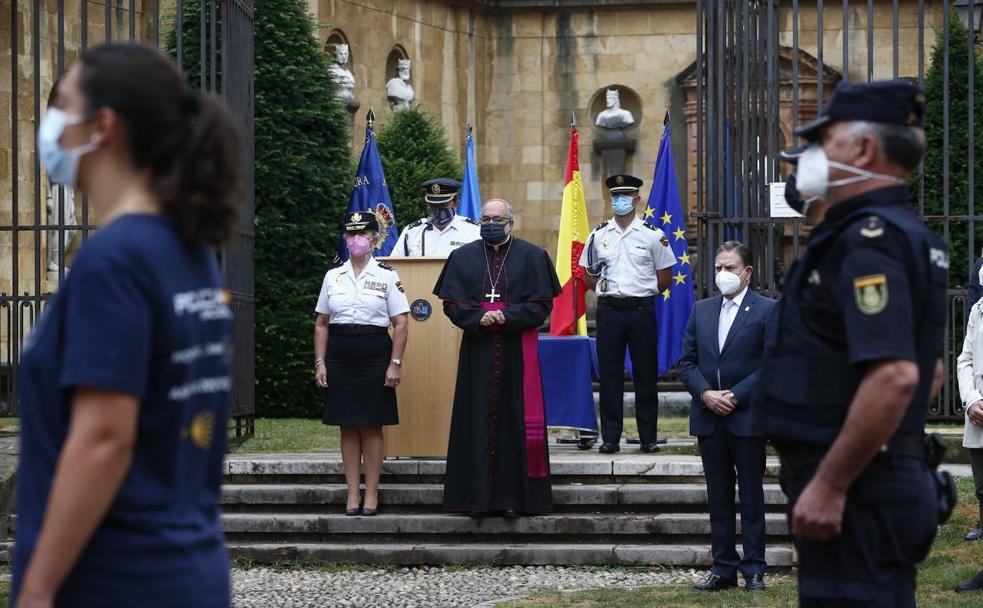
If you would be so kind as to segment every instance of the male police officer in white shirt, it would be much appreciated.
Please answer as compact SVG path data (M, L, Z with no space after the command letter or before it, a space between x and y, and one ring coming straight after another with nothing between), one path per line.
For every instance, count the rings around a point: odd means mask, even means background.
M584 268L587 286L598 294L597 319L597 347L600 370L600 410L602 442L600 453L618 453L623 424L624 362L626 345L630 352L635 390L635 407L642 452L659 452L656 435L658 412L658 390L657 330L654 307L655 297L667 288L671 280L671 267L677 262L667 238L660 229L641 220L636 214L642 180L630 175L613 175L604 182L610 191L614 218L599 224L589 237L579 263Z
M423 183L428 212L428 217L417 220L408 225L401 233L390 255L394 257L428 256L447 257L454 250L463 245L480 239L480 226L476 220L455 214L459 201L460 182L452 179L438 178Z

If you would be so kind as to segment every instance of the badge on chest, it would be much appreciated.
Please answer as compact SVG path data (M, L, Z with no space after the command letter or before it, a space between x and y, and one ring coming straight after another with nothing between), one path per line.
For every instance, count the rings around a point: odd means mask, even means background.
M387 283L383 282L367 281L363 284L364 289L368 291L375 292L384 295L387 290Z

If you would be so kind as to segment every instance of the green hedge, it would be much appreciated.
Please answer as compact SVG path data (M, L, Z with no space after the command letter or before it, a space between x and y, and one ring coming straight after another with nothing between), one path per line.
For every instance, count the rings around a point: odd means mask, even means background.
M313 385L313 310L323 277L335 254L339 233L338 226L347 205L353 174L346 110L335 98L325 58L314 35L315 27L302 0L256 0L254 7L255 62L255 130L256 314L255 318L257 415L268 417L319 417L323 393ZM198 86L198 0L186 0L184 7L185 70L192 86ZM171 31L168 46L174 55L175 34Z

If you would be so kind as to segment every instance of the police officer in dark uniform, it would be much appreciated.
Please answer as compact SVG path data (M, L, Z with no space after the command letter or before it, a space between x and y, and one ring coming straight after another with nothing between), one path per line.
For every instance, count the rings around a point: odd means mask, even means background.
M780 306L774 341L767 346L759 394L767 413L765 430L782 459L781 483L788 498L788 516L799 559L799 606L915 606L915 565L928 555L939 521L939 494L935 475L926 462L924 428L928 405L940 386L942 348L947 306L948 253L946 243L926 228L909 203L906 180L924 154L923 96L918 86L898 80L862 84L840 83L821 116L795 132L810 143L798 158L795 184L800 196L788 198L803 210L802 201L812 199L806 217L816 225L805 253L790 269Z

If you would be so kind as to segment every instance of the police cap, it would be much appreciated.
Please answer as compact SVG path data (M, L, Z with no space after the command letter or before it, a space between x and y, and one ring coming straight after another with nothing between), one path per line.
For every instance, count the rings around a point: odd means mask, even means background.
M924 107L924 95L920 87L910 82L902 80L888 80L863 83L842 82L837 86L822 113L815 119L795 130L795 134L809 141L818 140L824 128L832 123L842 121L863 121L900 126L921 127Z
M614 175L608 177L605 181L606 186L612 194L623 193L633 193L640 189L643 184L642 180L636 177L629 175Z
M448 203L456 198L461 188L461 183L457 180L446 178L438 178L423 182L421 186L424 190L426 203L431 204L440 205Z
M797 165L799 158L808 146L808 144L801 144L801 145L783 150L778 153L778 159L782 161Z
M379 228L378 220L374 212L370 211L356 211L345 214L344 228L346 232L359 232L366 229L378 232Z

